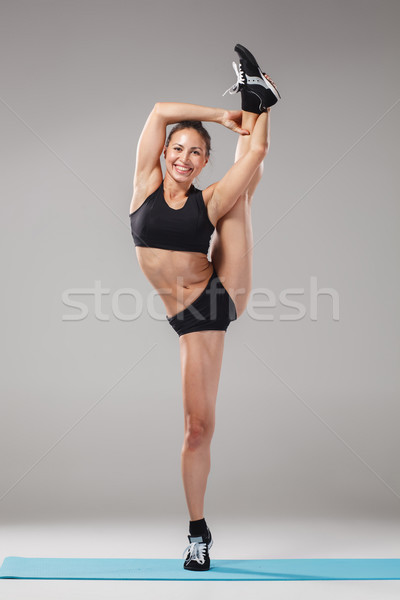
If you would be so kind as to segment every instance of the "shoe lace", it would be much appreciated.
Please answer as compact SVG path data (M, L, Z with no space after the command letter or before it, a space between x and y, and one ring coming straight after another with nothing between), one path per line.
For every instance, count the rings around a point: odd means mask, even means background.
M207 543L192 542L185 550L183 554L184 559L185 557L191 560L196 560L200 564L204 564L205 560L205 555L207 547Z
M223 95L223 96L227 93L234 94L238 92L240 88L240 86L245 84L245 75L240 63L239 64L239 69L238 67L234 61L232 63L237 79L236 83L225 91Z

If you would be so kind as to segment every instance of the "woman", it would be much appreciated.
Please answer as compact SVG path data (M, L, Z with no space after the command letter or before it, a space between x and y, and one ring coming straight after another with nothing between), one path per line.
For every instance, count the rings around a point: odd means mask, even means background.
M212 536L204 518L204 499L210 466L210 446L215 424L215 407L226 331L229 324L244 312L251 289L252 250L251 200L261 176L269 141L269 107L277 102L279 95L274 84L260 69L252 54L240 44L234 48L239 56L239 70L233 62L238 81L227 92L242 94L242 112L178 103L157 103L148 118L138 142L133 195L130 207L131 228L139 263L145 275L163 299L167 312L167 319L179 336L185 431L181 460L183 483L190 517L189 530L189 544L184 553L184 568L197 571L210 569L209 550L212 544ZM200 192L192 183L209 161L210 137L200 121L219 123L239 134L234 164L222 179ZM163 152L166 171L164 178L159 160ZM210 263L207 257L211 234L216 231L212 241ZM166 140L166 126L177 123Z

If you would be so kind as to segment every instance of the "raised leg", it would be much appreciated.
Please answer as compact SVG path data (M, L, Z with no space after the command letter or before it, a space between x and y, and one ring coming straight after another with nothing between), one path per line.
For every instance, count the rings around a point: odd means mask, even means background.
M218 275L234 302L238 316L242 314L246 308L252 285L252 257L253 235L251 217L251 203L256 187L260 180L263 172L263 164L261 164L251 180L247 189L237 200L233 207L218 221L211 245L211 259ZM251 136L239 136L235 157L235 162L250 149L252 135L264 142L268 147L270 134L269 119L270 108L260 115L243 111L242 127L250 131Z
M225 335L225 331L202 331L185 334L179 338L180 348L185 433L181 457L181 465L183 482L187 504L191 520L198 520L204 518L204 500L207 482L211 464L210 451L211 442L215 426L215 414L216 400L221 368Z

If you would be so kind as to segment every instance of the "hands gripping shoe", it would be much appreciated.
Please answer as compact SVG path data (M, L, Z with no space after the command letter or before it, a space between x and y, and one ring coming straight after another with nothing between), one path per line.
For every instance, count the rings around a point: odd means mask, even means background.
M210 569L210 563L209 550L212 546L213 542L210 530L207 528L207 533L199 536L188 536L190 544L184 551L183 556L185 558L184 567L186 569L196 571L204 571Z
M239 56L239 69L235 62L232 63L237 77L237 82L222 95L224 95L228 92L231 94L241 92L242 100L242 110L259 114L266 111L268 107L272 106L277 102L280 95L273 81L266 75L261 70L255 58L244 46L237 44L235 50Z

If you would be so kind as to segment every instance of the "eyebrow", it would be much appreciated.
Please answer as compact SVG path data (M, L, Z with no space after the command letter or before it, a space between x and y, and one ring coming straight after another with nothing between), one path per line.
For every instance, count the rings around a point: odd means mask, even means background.
M202 148L197 146L193 146L193 147L190 148L193 149L199 149L201 150ZM182 147L184 146L178 143L174 143L173 145L177 145Z

